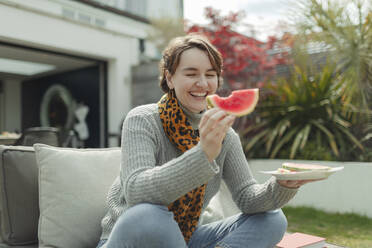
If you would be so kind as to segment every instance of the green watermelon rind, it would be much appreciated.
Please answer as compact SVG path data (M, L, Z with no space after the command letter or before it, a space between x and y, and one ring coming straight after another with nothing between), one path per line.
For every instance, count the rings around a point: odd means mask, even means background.
M253 102L250 106L250 107L246 109L243 111L238 112L230 111L224 109L224 111L228 113L229 114L235 115L235 116L239 117L250 114L255 108L257 104L259 98L258 89L255 90L257 90L257 94L255 94L256 96ZM218 106L214 101L212 97L217 95L209 95L211 96L207 96L207 104L209 108L218 107Z

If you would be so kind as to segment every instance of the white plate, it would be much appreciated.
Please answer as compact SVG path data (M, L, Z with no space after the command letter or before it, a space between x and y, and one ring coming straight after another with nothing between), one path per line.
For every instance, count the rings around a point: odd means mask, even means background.
M332 174L335 172L342 170L345 167L334 167L329 170L325 171L309 171L301 172L281 173L276 170L274 171L260 171L260 173L269 174L273 175L274 176L279 180L306 180L319 179L323 179L327 178Z

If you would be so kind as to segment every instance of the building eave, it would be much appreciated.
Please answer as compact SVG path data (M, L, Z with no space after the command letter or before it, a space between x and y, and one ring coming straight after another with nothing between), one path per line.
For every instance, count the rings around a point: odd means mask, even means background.
M150 24L150 22L148 18L142 17L131 13L127 11L117 9L109 6L103 5L97 2L95 2L91 0L71 0L77 2L78 2L97 8L108 11L115 14L130 18L134 20L148 24Z

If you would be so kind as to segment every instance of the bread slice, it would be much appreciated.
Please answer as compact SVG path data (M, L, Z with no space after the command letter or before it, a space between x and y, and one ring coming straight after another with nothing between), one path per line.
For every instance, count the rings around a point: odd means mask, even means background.
M292 171L315 171L313 170L320 171L326 171L332 168L328 166L327 166L311 164L307 164L289 163L283 163L282 166L282 168Z

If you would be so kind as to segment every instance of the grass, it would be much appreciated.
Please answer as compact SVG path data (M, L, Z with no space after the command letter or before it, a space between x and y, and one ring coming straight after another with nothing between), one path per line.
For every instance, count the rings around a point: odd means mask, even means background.
M308 207L287 207L282 208L288 220L288 232L301 232L318 236L325 237L327 242L336 245L354 248L372 248L372 219L355 214L349 214L329 213Z

